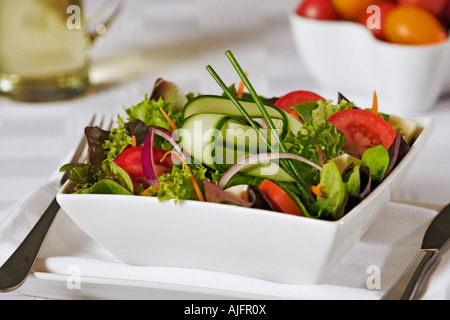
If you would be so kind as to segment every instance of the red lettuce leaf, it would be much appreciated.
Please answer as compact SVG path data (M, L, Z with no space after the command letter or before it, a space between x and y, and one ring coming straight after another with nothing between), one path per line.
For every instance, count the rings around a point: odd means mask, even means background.
M410 146L409 145L404 139L400 131L400 129L395 139L388 151L390 158L390 163L386 171L382 177L380 178L378 182L381 183L395 168L404 157L410 150Z
M150 128L144 122L140 120L136 120L136 121L125 123L125 127L130 134L130 136L135 136L136 140L136 145L138 146L143 145L148 135Z
M255 186L249 185L247 192L248 201L245 200L229 192L223 190L214 183L204 180L203 183L204 183L205 197L208 202L221 203L231 203L240 206L250 208L256 208L269 210L273 210L273 207L270 201L262 190Z
M110 131L103 130L97 126L92 127L85 127L85 135L88 147L87 150L88 157L87 159L89 163L93 166L93 168L97 169L101 168L103 162L106 158L103 146L105 142L109 137Z

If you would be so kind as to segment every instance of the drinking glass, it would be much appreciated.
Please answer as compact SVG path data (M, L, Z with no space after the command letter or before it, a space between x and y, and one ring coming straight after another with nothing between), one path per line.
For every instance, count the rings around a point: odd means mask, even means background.
M104 1L101 9L110 8L111 14L103 21L96 23L97 27L95 31L89 31L85 11L85 6L82 0L0 0L0 93L18 100L34 102L67 99L81 95L90 87L89 72L91 61L91 47L94 41L114 19L120 8L121 1Z

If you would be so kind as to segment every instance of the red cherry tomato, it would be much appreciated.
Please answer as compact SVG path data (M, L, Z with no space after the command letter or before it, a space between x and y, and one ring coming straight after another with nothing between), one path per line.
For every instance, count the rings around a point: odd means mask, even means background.
M305 0L299 5L296 11L297 14L304 17L321 20L336 20L340 18L331 3L331 0Z
M376 5L378 6L378 11L369 12L363 15L359 22L368 28L377 39L382 40L386 40L384 32L385 32L385 22L387 15L392 9L396 7L395 3L391 1L384 1ZM376 21L377 18L380 21Z
M398 4L401 5L415 5L423 8L427 10L432 13L435 17L441 17L445 9L447 2L447 0L397 0Z
M273 182L266 179L258 186L267 196L271 202L275 210L285 213L299 216L303 215L300 209L290 197L283 189Z
M392 43L408 45L420 45L431 44L441 42L447 40L447 34L438 19L428 11L418 6L397 6L388 13L385 22L385 35L387 40Z
M396 136L396 132L388 122L378 115L370 111L358 109L348 109L336 113L328 119L332 123L341 131L343 132L347 140L343 148L344 151L353 156L360 159L366 150L381 144L387 149L391 146Z
M291 107L305 102L322 100L325 101L325 99L319 95L310 91L298 90L299 91L294 91L287 94L283 96L276 101L274 105L280 108L289 113L291 113L296 117L298 117L298 113L290 109Z
M450 26L450 0L447 3L446 7L445 7L443 15L442 14L441 20L443 23L444 27L448 29Z

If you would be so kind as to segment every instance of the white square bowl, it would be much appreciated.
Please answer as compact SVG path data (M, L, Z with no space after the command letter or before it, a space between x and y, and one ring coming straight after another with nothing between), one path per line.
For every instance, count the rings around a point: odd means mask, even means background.
M430 135L434 126L434 120L427 118L410 118L418 124L420 134L409 152L385 181L381 184L361 203L339 221L325 221L262 210L245 208L223 204L205 203L196 201L160 202L156 198L136 196L100 195L84 195L64 194L64 186L58 193L57 200L61 207L78 226L110 252L126 264L138 266L154 266L192 268L228 273L257 278L279 283L294 284L314 284L320 281L349 251L360 239L390 199L391 193L399 184L408 171Z
M357 91L365 95L372 94L374 90L389 101L396 113L401 114L407 114L428 110L434 107L440 95L450 91L450 39L442 43L430 45L405 45L393 44L378 40L372 35L371 31L361 24L347 21L322 21L301 17L293 11L289 16L293 40L295 44L299 55L312 78L320 85L331 90L344 92L349 91Z

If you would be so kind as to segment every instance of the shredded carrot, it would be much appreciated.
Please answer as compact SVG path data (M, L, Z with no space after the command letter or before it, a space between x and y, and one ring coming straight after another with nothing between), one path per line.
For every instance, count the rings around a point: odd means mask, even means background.
M320 184L316 186L310 186L310 190L318 197L321 197L322 195L321 185Z
M241 81L239 86L237 94L236 93L236 98L242 98L244 93L245 85L243 81ZM245 75L248 76L248 74L249 73L245 72Z
M132 139L132 144L131 142L132 147L136 147L136 138L133 134Z
M155 191L159 191L161 187L161 185L154 185L156 186L151 186L151 188ZM149 194L149 192L147 188L146 190L145 190L140 194L144 196L148 196ZM170 184L170 181L165 181L165 184Z
M168 154L174 154L178 156L182 163L184 168L187 168L190 175L190 177L196 193L200 201L205 201L205 200L201 191L191 171L187 165L183 158L179 153L172 151L168 151L162 158L160 161L163 162L165 158Z
M297 114L296 112L290 112L291 117L292 116L302 124L305 124L300 118Z
M372 111L371 109L372 113L379 115L378 114L378 100L377 95L375 90L374 92L373 102Z
M168 122L170 126L171 126L173 130L177 130L178 129L174 122L172 120L162 108L160 108L160 110L163 115Z

